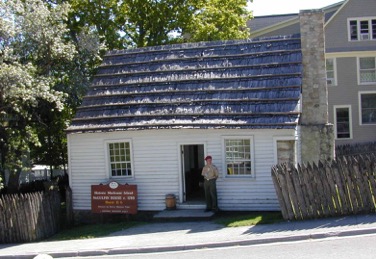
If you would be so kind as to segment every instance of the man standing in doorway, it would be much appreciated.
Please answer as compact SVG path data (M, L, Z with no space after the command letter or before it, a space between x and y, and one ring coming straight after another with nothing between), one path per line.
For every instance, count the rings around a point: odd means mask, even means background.
M212 157L210 156L206 156L205 158L206 164L203 169L202 171L202 175L204 178L204 186L206 202L206 210L204 211L212 211L216 212L218 211L217 200L216 179L217 180L219 174L216 166L212 164Z

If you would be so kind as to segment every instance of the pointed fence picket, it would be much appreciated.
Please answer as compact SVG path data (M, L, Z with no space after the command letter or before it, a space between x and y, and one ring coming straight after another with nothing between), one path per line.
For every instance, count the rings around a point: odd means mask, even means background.
M372 213L376 211L376 156L374 152L369 154L353 156L341 157L333 161L321 161L316 164L312 163L295 166L291 164L279 164L272 167L271 173L276 192L284 219L289 220L298 220L364 213Z
M51 236L58 232L60 224L60 194L56 191L50 191L48 192L40 192L21 194L4 195L0 197L0 243L17 243L38 241Z

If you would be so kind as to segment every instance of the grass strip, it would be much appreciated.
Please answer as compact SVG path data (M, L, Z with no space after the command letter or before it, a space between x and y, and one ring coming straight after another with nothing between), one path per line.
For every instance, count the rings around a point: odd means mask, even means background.
M47 241L60 241L64 240L83 239L88 239L101 237L106 236L112 233L123 230L140 225L146 223L142 222L135 221L133 222L107 223L101 224L91 224L74 226L74 227L62 230L57 234L48 239Z
M250 226L260 224L271 224L280 222L284 221L281 212L251 212L247 213L240 213L237 215L229 214L231 215L225 215L227 214L222 215L215 219L215 223L223 225L227 227L233 227Z

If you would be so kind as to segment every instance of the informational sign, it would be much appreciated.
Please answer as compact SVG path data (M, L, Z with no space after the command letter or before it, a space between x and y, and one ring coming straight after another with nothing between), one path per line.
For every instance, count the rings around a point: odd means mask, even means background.
M114 181L107 184L93 185L91 187L91 207L93 213L102 213L133 214L137 214L137 185L127 185L129 184L122 185Z

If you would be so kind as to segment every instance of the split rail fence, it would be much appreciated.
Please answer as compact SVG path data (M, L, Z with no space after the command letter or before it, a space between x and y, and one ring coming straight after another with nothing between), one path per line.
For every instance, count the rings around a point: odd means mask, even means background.
M38 241L51 236L58 232L60 225L60 194L56 191L50 191L48 192L38 192L22 194L12 194L0 196L0 243L18 243Z
M280 164L272 167L272 177L284 220L298 220L355 214L376 212L376 156L374 152L369 154L353 156L341 157L336 160L328 162L322 162L295 166L290 164Z

